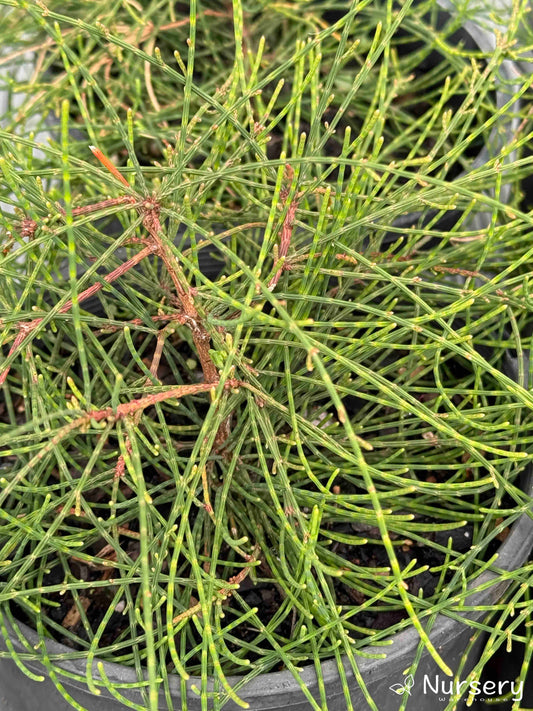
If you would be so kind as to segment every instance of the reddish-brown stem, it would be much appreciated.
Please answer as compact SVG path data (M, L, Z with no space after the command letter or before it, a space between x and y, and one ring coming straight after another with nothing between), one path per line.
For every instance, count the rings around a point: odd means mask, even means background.
M479 272L462 269L461 268L447 267L439 265L436 265L432 267L434 271L469 277L473 277L474 278L483 276Z
M137 206L143 218L143 224L150 236L152 242L135 256L104 277L103 282L109 283L122 275L151 253L156 252L161 258L174 284L182 311L177 320L189 326L204 375L204 383L190 386L177 386L175 396L163 393L138 400L119 406L116 413L110 408L89 413L91 418L98 420L108 417L119 417L140 412L142 408L169 397L179 397L178 393L185 394L209 389L218 382L218 372L210 354L211 339L194 303L193 293L171 251L167 246L161 236L162 231L159 216L159 205L156 200L146 199ZM88 214L110 206L129 203L135 206L138 201L132 195L101 201L92 205L75 208L71 213L76 216ZM19 331L10 349L8 357L12 355L43 320L42 317L19 325ZM91 151L116 179L130 190L131 186L114 165L97 147L90 146ZM215 449L220 450L230 434L230 418L228 417L219 427L215 440ZM104 284L100 282L93 285L78 295L78 304L99 291ZM159 337L153 364L156 373L164 342ZM282 255L286 254L290 241L290 234L282 233ZM0 386L4 383L11 368L5 366L0 373ZM72 308L73 303L70 299L57 312L66 313ZM117 464L117 471L120 476L124 466L123 458L119 457ZM290 207L292 225L296 207ZM73 422L63 430L70 431Z
M34 457L31 464L38 462L50 451L54 448L70 433L78 429L86 427L93 421L99 422L106 420L113 422L125 417L136 413L159 402L170 399L175 399L196 393L210 391L216 384L197 383L196 384L177 386L164 392L153 394L121 404L115 411L110 407L97 410L92 410L69 422L59 430L49 442ZM225 389L235 388L245 384L231 378L224 385Z
M181 270L172 253L161 238L161 228L158 211L158 205L152 201L145 201L143 208L144 215L143 224L151 236L159 254L173 282L186 322L190 329L204 375L205 383L212 383L218 380L218 372L209 353L211 342L210 337L196 309L190 288L182 274Z
M166 338L168 334L164 332L167 327L158 332L157 338L156 349L155 349L150 368L150 373L153 378L157 380L157 375L165 342ZM150 385L150 380L151 379L147 378L146 385Z
M161 228L157 208L153 207L145 216L143 223L152 237L155 244L175 287L182 310L182 315L190 329L192 337L201 366L206 384L218 381L219 374L210 354L211 338L196 308L190 288L182 274L180 268L171 252L164 243L160 236ZM227 417L221 424L216 434L214 446L217 451L221 450L230 434L231 426L231 418Z
M159 206L154 200L146 200L142 207L144 217L143 224L149 233L158 252L174 285L182 311L182 316L189 327L203 373L205 384L218 382L219 374L210 354L211 338L195 305L192 290L186 280L179 265L171 251L164 242L161 236L161 226L159 216ZM231 418L229 415L220 425L216 433L214 445L215 451L221 451L230 434L231 428Z
M126 204L130 204L134 205L137 201L133 197L127 196L121 196L123 197L112 198L88 205L75 208L72 209L72 216L76 216L88 214L116 205ZM61 213L66 214L63 208L61 208Z
M202 392L208 392L214 387L215 383L196 383L194 384L180 385L163 392L151 394L119 405L115 410L111 407L89 411L85 416L98 422L108 418L115 420L121 419L127 416L132 415L139 411L169 399L180 398L185 396ZM234 386L236 381L227 381L225 385L228 388Z
M138 318L122 322L121 325L111 325L103 327L100 331L112 333L121 329L125 326L140 326L146 323L142 319ZM176 321L183 325L187 322L185 318L181 313L173 313L171 314L160 314L151 316L151 320L155 322L164 321Z
M177 386L163 392L152 394L120 404L115 410L111 407L89 411L74 420L69 422L57 432L50 442L37 453L32 461L34 463L43 458L49 451L55 447L70 433L78 429L85 428L93 421L100 422L105 420L113 422L128 416L134 416L149 407L166 400L179 398L212 390L218 383L198 383L186 385ZM235 379L228 379L224 384L224 389L231 389L246 385L245 383ZM124 471L119 457L115 471L115 476L120 476ZM126 441L126 448L128 452L130 444Z
M85 290L78 295L78 303L81 303L98 292L103 288L103 282L109 283L114 281L140 262L147 256L155 251L153 246L151 245L142 250L136 255L122 264L110 273L102 277L103 281L95 284ZM11 356L43 320L44 317L40 317L29 322L19 323L19 332L15 338L9 352L8 357ZM57 312L61 314L67 313L73 307L73 300L68 300ZM4 383L10 371L10 367L5 367L0 374L0 386Z
M125 458L121 453L118 458L115 470L114 478L116 479L120 478L124 475L125 471ZM132 450L131 441L127 435L125 442L125 447L128 454L131 454Z
M55 435L50 444L55 447L68 433L79 428L89 425L91 421L100 422L104 420L114 422L129 416L133 416L147 408L170 399L175 399L212 390L218 383L197 383L177 386L163 392L152 394L120 404L115 410L111 407L89 411L66 425ZM228 379L224 384L225 389L237 388L245 384L235 379ZM36 459L40 459L48 451L44 449L36 455Z
M156 200L146 199L139 207L143 220L143 224L152 238L153 243L167 270L174 284L182 309L185 319L191 330L193 339L204 375L205 383L214 383L218 378L218 373L209 353L210 347L210 337L203 323L200 318L192 297L191 290L184 277L172 253L165 244L161 236L162 231L159 216L159 205ZM95 156L108 170L113 176L129 189L131 187L113 163L96 146L90 146L90 149Z
M138 253L122 264L110 273L102 277L103 281L107 283L111 283L142 261L145 257L155 252L154 247L150 245L146 247ZM78 302L82 302L103 288L103 282L98 282L85 290L78 295ZM69 300L60 308L59 313L66 313L72 308L73 302Z
M294 225L295 217L298 205L298 201L295 197L289 205L283 222L281 234L277 261L287 256L291 241ZM285 268L284 266L277 270L277 271L268 284L268 288L271 292L275 288ZM285 170L285 176L287 181L292 181L294 174L292 167L287 164ZM285 202L288 200L290 187L286 187L282 191L281 195Z
M152 360L150 367L150 372L153 378L157 380L157 374L162 354L167 333L165 332L168 326L158 331L156 348ZM141 410L136 413L134 420L135 424L138 424L142 415L142 411ZM152 385L152 381L149 376L145 381L145 387Z

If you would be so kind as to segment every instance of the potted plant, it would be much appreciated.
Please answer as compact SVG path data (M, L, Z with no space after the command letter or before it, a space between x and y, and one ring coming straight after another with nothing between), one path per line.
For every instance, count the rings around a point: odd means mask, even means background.
M211 53L213 66L227 67L227 11L190 4L190 17L169 16L163 27L189 32L188 60L177 54L177 70L152 44L157 7L130 2L122 6L132 26L107 16L102 2L79 17L42 4L11 6L6 26L43 27L50 37L29 44L49 78L34 76L35 109L46 122L46 110L60 97L58 140L41 147L11 114L0 133L5 201L19 211L4 210L3 301L2 426L0 622L5 648L0 665L1 690L19 705L38 692L18 682L14 669L59 691L42 702L50 707L166 709L233 706L315 708L428 708L410 692L430 672L434 707L451 705L466 692L464 684L439 702L440 678L460 682L480 657L481 633L492 628L498 644L508 633L483 618L494 605L503 620L527 572L524 566L531 545L530 416L526 328L529 308L527 269L532 257L523 242L532 218L518 209L512 188L525 170L514 157L529 131L518 101L526 84L502 82L505 42L490 55L446 42L464 19L452 14L435 30L435 4L346 6L339 18L312 9L298 17L299 3L275 8L233 6L232 72L223 88L194 59ZM468 147L478 138L494 148L496 117L502 117L506 139L480 162ZM124 109L122 70L143 75L145 86ZM275 52L260 40L254 58L251 27L268 30L271 42L292 38ZM217 249L221 274L202 272L198 255ZM406 75L437 47L442 57L424 75ZM60 54L65 71L50 80ZM147 96L158 117L142 111ZM345 130L335 153L334 129ZM442 217L453 211L453 223L444 230ZM405 87L415 81L416 101ZM411 215L408 232L398 221ZM471 638L471 655L460 659ZM121 229L109 230L112 215Z

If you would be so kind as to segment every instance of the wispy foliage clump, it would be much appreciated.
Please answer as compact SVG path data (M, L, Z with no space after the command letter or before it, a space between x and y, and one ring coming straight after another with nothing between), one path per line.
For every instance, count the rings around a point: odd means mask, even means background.
M353 668L366 647L412 625L442 669L447 670L425 629L437 612L456 616L466 597L466 584L488 566L495 549L530 501L518 478L531 462L528 311L533 217L521 209L520 181L531 169L521 152L532 133L526 105L528 82L510 69L522 7L490 52L460 31L467 15L444 13L436 2L410 3L189 3L30 3L2 0L3 86L8 106L0 132L3 250L0 262L3 359L0 439L3 448L0 601L3 624L20 618L87 658L87 682L93 691L107 683L92 673L95 657L135 667L145 706L153 711L172 674L201 676L198 689L206 698L208 676L217 679L216 707L236 696L227 675L255 676L284 666L298 678L300 666L345 654ZM42 647L16 659L21 666L33 656L59 675L62 667ZM250 591L268 589L276 599L270 615L251 602ZM509 604L523 606L524 567L509 585ZM493 649L514 633L504 606ZM466 530L472 545L457 548L453 535Z

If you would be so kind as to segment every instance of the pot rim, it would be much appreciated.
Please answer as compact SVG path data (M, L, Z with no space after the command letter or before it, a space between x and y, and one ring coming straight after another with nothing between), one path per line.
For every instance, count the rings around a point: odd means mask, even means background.
M380 646L367 646L353 650L358 670L365 679L365 685L400 676L413 659L421 642L419 634L412 626L385 639ZM255 710L263 708L273 711L286 706L286 696L294 693L302 696L300 685L291 671L286 670L264 673L248 681L238 693L242 700L252 702ZM498 550L497 568L507 571L513 571L524 563L533 545L533 513L526 511L514 523L509 534ZM499 598L510 582L489 569L483 572L468 584L469 593L464 602L467 606L489 605ZM439 613L428 635L433 645L438 649L466 629L460 620ZM95 664L102 663L110 685L141 684L134 668L95 658L93 662L94 681L102 681ZM322 678L330 699L344 695L337 664L334 658L321 663ZM312 662L299 671L300 681L312 692L318 692L318 679ZM56 666L80 676L85 676L85 658L56 661ZM503 372L518 383L518 358L507 352L503 362ZM17 626L31 646L36 647L42 643L36 631L24 623L17 621ZM521 475L523 482L522 489L533 497L533 463L529 463ZM71 648L51 639L46 641L47 653L56 656L72 652ZM176 673L167 677L172 696L181 697L181 678ZM23 653L27 651L10 624L6 622L14 650ZM187 682L187 698L200 698L189 688L194 685L200 687L201 677L191 676ZM459 613L466 620L476 621L486 615L486 610ZM31 671L42 672L42 666L38 659L23 662ZM347 657L343 655L343 663L348 680L353 680L353 670ZM233 688L246 677L234 675L225 678ZM86 685L75 679L69 679L70 686L86 690ZM99 686L101 698L114 698L105 686ZM277 694L279 702L278 707L266 702ZM208 691L214 690L211 678L208 683ZM523 367L525 378L530 369ZM256 705L265 699L265 706ZM367 655L380 655L380 658L372 657ZM526 354L523 361L530 361ZM386 649L386 658L381 657ZM359 650L364 656L358 657Z
M415 656L420 640L417 630L411 627L387 638L391 646L366 646L361 648L363 655L381 655L387 650L386 658L357 657L357 648L354 653L360 673L373 681L400 675ZM533 544L533 517L525 511L513 525L509 534L498 550L497 568L511 572L525 562ZM282 694L301 693L300 685L289 669L276 672L267 672L247 682L239 693L240 699L256 702L262 698ZM470 592L464 604L470 605L490 605L505 591L510 581L500 579L497 573L486 570L468 585ZM460 621L439 613L431 630L428 634L436 649L463 629ZM101 662L111 684L134 684L139 682L134 668L95 658L94 664ZM321 663L323 680L328 690L328 699L343 695L336 661L332 659ZM314 667L311 663L299 673L301 681L311 692L319 687ZM47 653L55 656L72 652L70 648L54 640L46 640ZM80 673L80 667L85 668L85 659L76 659L54 663L67 671ZM24 623L18 621L17 625L31 646L40 642L37 632ZM526 480L524 489L533 497L533 464L529 464L524 472ZM180 676L169 674L169 686L172 694L180 694ZM483 611L464 613L465 619L476 620L487 614ZM348 659L343 655L343 662L348 679L354 675ZM40 662L32 660L24 663L31 669L42 670ZM228 676L227 680L232 687L242 680L243 676ZM24 652L24 648L14 633L12 641L17 651ZM186 687L200 684L201 677L190 677ZM101 697L113 698L105 687L100 687ZM87 688L71 679L68 684L82 688ZM279 707L268 704L269 709L281 708L287 704L281 702ZM101 679L100 674L94 668L94 679ZM491 584L480 591L479 586Z

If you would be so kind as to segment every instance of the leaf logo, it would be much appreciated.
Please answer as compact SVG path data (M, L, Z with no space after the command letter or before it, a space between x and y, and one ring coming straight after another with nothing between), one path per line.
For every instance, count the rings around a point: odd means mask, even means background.
M404 684L394 684L388 688L398 695L403 695L406 691L410 696L410 692L414 684L414 679L412 674L405 677Z

